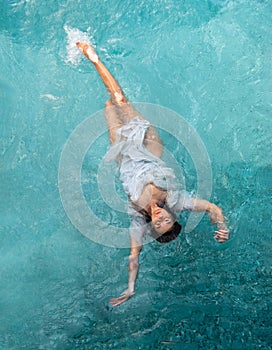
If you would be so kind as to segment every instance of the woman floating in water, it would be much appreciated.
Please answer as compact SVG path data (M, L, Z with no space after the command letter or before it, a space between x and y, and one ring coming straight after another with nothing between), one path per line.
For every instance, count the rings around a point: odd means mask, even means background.
M129 272L128 288L120 297L111 299L110 303L114 306L120 305L134 294L134 288L139 266L139 256L147 229L151 230L150 235L161 243L166 243L176 238L181 230L181 226L176 220L177 216L181 211L186 210L197 212L207 212L212 224L217 224L217 230L215 236L219 243L227 241L229 237L229 232L221 208L206 200L191 197L184 191L179 191L175 183L176 178L172 170L166 167L165 163L160 159L163 151L163 145L155 128L137 111L127 99L118 83L103 64L94 50L88 43L78 42L77 45L79 49L94 65L110 94L110 100L106 101L105 114L111 145L110 149L106 156L108 160L114 159L118 162L120 173L120 179L130 202L128 214L132 217L130 229L131 246L128 266Z

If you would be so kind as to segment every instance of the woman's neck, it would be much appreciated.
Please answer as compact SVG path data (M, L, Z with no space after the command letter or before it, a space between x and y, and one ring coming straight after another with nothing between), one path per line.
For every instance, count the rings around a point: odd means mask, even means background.
M161 189L157 187L153 184L148 184L144 187L143 191L141 195L135 204L142 209L144 209L149 215L151 212L151 207L152 201L154 204L154 202L158 204L162 203L166 200L167 196L167 191Z

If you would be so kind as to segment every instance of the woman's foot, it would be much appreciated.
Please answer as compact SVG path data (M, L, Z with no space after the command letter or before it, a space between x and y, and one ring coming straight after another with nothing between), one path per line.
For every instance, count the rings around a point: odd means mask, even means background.
M96 63L97 63L99 59L98 56L94 50L88 43L84 42L77 42L76 44L79 49L91 62Z

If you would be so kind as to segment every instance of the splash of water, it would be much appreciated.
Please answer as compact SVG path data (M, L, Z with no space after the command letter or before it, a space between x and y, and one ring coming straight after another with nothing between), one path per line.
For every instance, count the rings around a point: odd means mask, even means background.
M76 28L74 28L70 27L66 25L65 24L64 29L67 35L67 43L66 48L67 52L66 59L66 63L69 63L73 65L78 65L82 56L82 55L76 46L76 42L80 41L91 42L93 38L91 34L89 33L91 28L87 28L87 32L83 32Z

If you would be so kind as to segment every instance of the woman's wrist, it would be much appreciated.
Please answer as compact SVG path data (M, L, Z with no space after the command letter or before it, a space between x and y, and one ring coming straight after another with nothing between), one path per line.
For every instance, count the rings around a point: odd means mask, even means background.
M134 292L134 286L135 282L129 282L127 291L129 291L127 292L133 294Z
M224 221L220 221L216 222L217 226L219 230L228 231L229 231L229 230L225 221L224 219Z
M208 216L209 216L212 223L213 224L221 224L221 225L225 224L225 219L221 208L212 203L209 203L208 206L207 210L208 212Z

